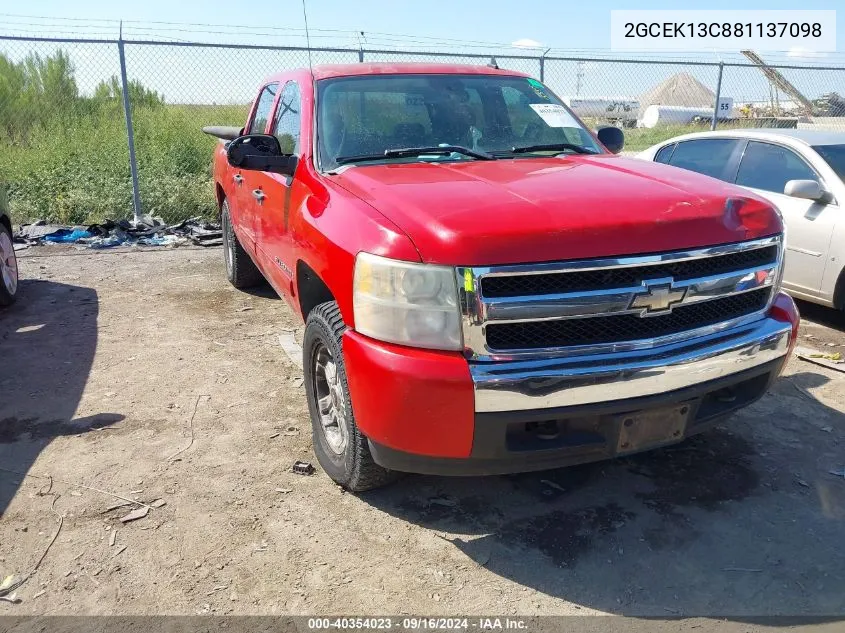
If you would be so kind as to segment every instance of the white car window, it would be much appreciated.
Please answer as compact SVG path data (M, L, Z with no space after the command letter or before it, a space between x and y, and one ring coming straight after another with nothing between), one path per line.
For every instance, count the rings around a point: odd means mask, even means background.
M793 151L778 145L767 143L750 141L746 148L737 173L736 184L748 187L776 193L783 193L786 183L791 180L811 180L820 181L819 177L811 167Z
M675 148L677 144L673 143L660 149L656 154L653 161L668 164Z
M687 141L679 142L671 156L668 164L693 171L716 178L724 179L724 170L738 142L734 139L698 139Z

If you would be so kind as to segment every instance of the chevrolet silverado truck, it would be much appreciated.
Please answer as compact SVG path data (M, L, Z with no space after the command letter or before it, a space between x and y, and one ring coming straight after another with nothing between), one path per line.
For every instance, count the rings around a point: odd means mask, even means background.
M304 321L303 368L316 457L328 476L349 490L360 491L386 484L401 472L459 475L494 474L545 469L619 456L677 442L706 429L761 397L784 365L796 341L799 318L793 301L780 291L784 249L782 220L777 209L754 193L693 172L618 156L624 140L617 127L591 132L543 83L517 72L482 66L395 64L322 65L275 75L263 82L243 128L204 128L219 139L212 170L223 228L226 275L236 288L267 281Z

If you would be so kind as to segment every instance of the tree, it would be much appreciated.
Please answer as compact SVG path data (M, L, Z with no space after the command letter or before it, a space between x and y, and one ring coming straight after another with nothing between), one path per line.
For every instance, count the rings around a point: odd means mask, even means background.
M149 89L144 86L137 80L130 80L128 87L130 100L133 106L147 107L154 108L164 105L164 96L156 91ZM123 97L122 88L117 76L112 76L109 80L100 82L95 88L94 93L94 99L99 101L116 100L122 100Z

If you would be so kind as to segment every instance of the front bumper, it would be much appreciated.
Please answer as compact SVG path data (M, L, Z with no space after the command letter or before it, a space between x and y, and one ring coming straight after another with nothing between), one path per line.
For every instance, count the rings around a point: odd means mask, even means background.
M669 439L674 442L705 429L732 412L760 398L784 365L797 335L798 314L790 298L780 294L769 316L755 323L686 342L649 349L591 356L470 365L459 353L428 351L381 343L348 330L344 337L344 353L354 414L377 463L394 470L436 474L490 474L544 469L610 457L620 453L620 425L631 415L674 407L685 408L686 421L681 434Z
M587 356L502 363L479 363L471 366L475 390L475 407L477 412L531 410L584 405L670 392L742 372L784 357L790 345L792 326L769 317L751 324L683 342L651 349Z

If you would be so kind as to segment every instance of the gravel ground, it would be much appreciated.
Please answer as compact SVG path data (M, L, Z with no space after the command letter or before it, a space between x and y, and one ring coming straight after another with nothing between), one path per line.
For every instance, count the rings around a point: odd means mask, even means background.
M845 466L845 374L793 358L769 395L719 428L677 446L622 460L533 474L482 479L409 476L391 488L358 496L344 493L320 471L308 478L289 472L295 459L313 461L301 373L286 357L277 338L285 330L301 335L301 325L269 288L246 294L227 285L220 249L120 250L100 252L41 246L20 253L21 289L18 304L0 314L0 549L0 577L32 571L59 528L58 536L33 575L17 592L20 604L0 603L0 614L621 614L639 616L723 616L741 622L760 614L845 616L845 549L841 543L845 513L845 479L828 472ZM825 351L845 350L845 319L831 311L801 304L807 315L801 344ZM136 521L121 523L128 510L114 494L158 506Z

